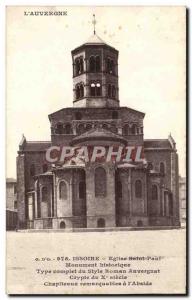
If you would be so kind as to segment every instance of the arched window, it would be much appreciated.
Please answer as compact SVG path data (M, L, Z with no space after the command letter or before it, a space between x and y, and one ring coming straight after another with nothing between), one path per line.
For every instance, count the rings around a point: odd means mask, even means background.
M92 129L92 125L91 124L87 124L86 127L87 132L88 131Z
M90 90L90 92L91 96L95 96L96 92L96 87L95 83L91 83Z
M158 190L156 185L152 185L152 200L158 200Z
M97 221L97 227L100 228L104 228L105 226L105 220L103 218L99 218Z
M108 130L108 125L107 124L103 124L102 127L103 129Z
M60 224L60 229L64 229L66 226L64 221L61 221Z
M82 73L84 69L83 62L83 58L77 58L75 61L75 75L78 75Z
M93 56L91 56L89 60L89 65L90 69L89 67L90 72L95 72L96 68L96 64L95 57Z
M143 225L143 222L140 220L137 221L137 226L140 227L144 226Z
M86 182L82 181L80 182L79 183L79 197L80 199L84 199L86 194L86 188L85 183Z
M122 185L121 181L117 181L116 184L116 190L117 196L118 198L122 198Z
M98 197L100 196L105 197L106 195L106 183L107 185L106 173L105 169L101 167L97 167L95 170L95 196Z
M112 59L108 58L107 61L107 73L114 74L115 73L114 70L115 69L114 66L114 61Z
M56 126L56 134L63 134L64 132L63 124L62 123L58 123Z
M100 83L96 83L96 96L101 96L101 84Z
M75 71L76 75L79 75L80 71L80 61L81 60L77 59L75 61L75 69L76 73Z
M64 181L61 181L59 185L59 198L62 200L67 200L68 196L67 185Z
M160 164L160 174L163 175L165 174L165 165L162 161Z
M79 99L80 97L80 86L78 84L76 87L76 99Z
M170 192L169 194L169 215L172 216L173 216L173 196Z
M131 134L136 134L136 131L137 127L134 123L131 128Z
M101 96L101 85L98 81L98 83L91 83L90 88L90 92L91 96Z
M129 133L129 125L127 124L126 123L123 127L123 131L122 129L123 135L126 135L126 137Z
M75 115L75 119L77 120L81 120L82 118L82 114L79 112L78 111Z
M112 98L115 98L116 96L116 91L115 86L112 86Z
M117 111L113 111L112 114L112 119L118 119L118 112Z
M96 56L96 72L98 72L102 69L101 68L100 56Z
M71 125L70 124L66 124L65 127L65 134L71 134L72 132Z
M110 130L114 133L117 133L117 128L115 124L111 124Z
M30 175L31 177L35 176L35 165L33 163L30 167Z
M84 69L83 58L81 58L80 61L80 73L83 73Z
M142 196L142 184L141 180L136 180L135 183L135 197L137 198L141 198Z
M84 88L82 83L80 86L80 98L83 98L84 96Z
M42 202L47 202L48 198L48 192L47 187L43 186L45 187L42 187L41 191L42 197Z
M153 170L153 163L151 162L148 163L148 168L149 170Z
M110 97L111 99L112 93L111 88L111 84L109 84L108 87L108 97Z
M84 124L80 124L78 127L78 134L81 134L85 132Z
M48 170L48 166L45 162L45 164L43 164L43 173L47 172Z

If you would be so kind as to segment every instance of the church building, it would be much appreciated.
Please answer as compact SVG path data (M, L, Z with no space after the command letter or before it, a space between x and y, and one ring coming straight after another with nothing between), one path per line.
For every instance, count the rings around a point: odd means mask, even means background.
M23 229L55 229L72 230L76 228L107 228L122 227L179 226L178 163L178 158L175 141L171 135L166 139L144 139L144 129L143 124L145 113L130 108L120 106L118 75L118 50L105 43L95 32L84 44L72 50L73 86L73 107L68 107L52 113L48 116L51 130L50 141L28 141L24 135L19 145L17 160L17 182L18 228ZM144 158L140 163L132 162L128 163L111 161L105 162L100 161L80 163L68 163L59 164L49 163L46 159L46 151L53 145L58 146L112 146L143 146Z

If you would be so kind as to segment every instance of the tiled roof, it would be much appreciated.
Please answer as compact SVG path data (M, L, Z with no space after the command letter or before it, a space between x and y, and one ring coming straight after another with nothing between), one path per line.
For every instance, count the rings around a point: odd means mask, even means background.
M93 35L89 37L89 39L83 44L106 44L97 34L93 34Z
M51 146L51 142L45 141L47 142L37 141L32 142L34 141L28 142L27 140L26 143L23 145L23 149L21 150L26 151L44 151L50 147Z
M76 142L83 140L96 140L94 139L103 140L117 140L126 144L127 142L123 137L117 134L111 132L102 128L94 128L84 133L79 136L75 137L72 141L72 143L73 145L75 141Z
M171 145L168 139L147 139L145 140L144 141L144 148L167 148L172 149Z

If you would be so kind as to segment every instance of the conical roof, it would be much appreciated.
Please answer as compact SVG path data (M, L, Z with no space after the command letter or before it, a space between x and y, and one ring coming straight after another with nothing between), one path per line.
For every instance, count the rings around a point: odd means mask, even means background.
M122 136L111 132L102 128L94 128L76 137L72 140L71 145L75 144L78 142L86 141L91 140L102 140L107 141L111 140L118 141L124 144L127 144L127 141Z
M83 44L91 44L89 45L94 44L107 44L96 34L94 34L90 36L89 39Z

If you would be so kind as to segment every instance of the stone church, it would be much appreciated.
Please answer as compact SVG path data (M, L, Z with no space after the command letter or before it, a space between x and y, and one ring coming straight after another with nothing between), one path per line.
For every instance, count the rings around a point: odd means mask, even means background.
M103 228L126 227L169 226L179 226L178 169L178 157L175 142L171 135L166 139L144 139L143 121L145 113L130 108L120 106L118 78L118 51L106 43L94 32L87 42L72 50L73 86L73 107L64 108L49 115L51 134L50 141L28 141L24 135L19 145L17 161L18 228L43 229ZM91 162L80 164L56 164L48 163L45 158L46 150L53 145L71 146L92 145L116 146L139 145L143 147L145 160L141 163Z

